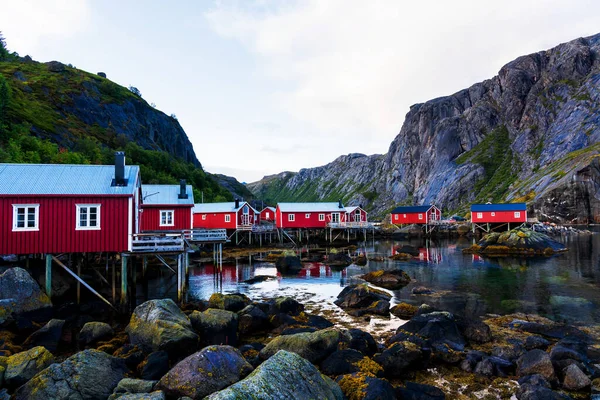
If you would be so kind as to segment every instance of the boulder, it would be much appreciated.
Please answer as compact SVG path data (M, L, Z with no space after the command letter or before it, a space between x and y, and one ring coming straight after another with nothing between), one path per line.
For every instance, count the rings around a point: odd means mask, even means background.
M155 391L150 393L134 393L124 394L118 397L116 397L120 400L166 400L166 397L163 391Z
M335 376L349 374L360 371L358 363L366 357L363 354L355 350L349 349L339 350L334 352L321 363L320 369L323 374Z
M97 75L103 78L107 78L107 74L103 72L98 72Z
M410 342L399 342L393 344L382 352L382 353L375 355L374 360L383 367L385 376L396 377L402 375L402 373L421 361L423 357L421 350L418 346Z
M0 275L0 308L0 319L4 318L14 313L17 315L26 313L36 320L42 320L47 319L51 315L52 307L51 301L35 280L31 277L27 271L19 267L10 268Z
M475 369L478 363L482 361L487 355L486 353L479 351L471 350L467 352L465 359L461 363L460 368L466 372L474 372Z
M80 346L85 346L96 342L100 340L106 340L111 338L114 336L114 332L112 328L109 324L102 322L86 322L80 331L78 340Z
M435 293L435 290L422 286L417 286L412 289L411 293L415 295L429 295Z
M226 294L217 293L213 293L209 299L209 308L221 309L234 312L238 312L250 304L251 304L251 300L245 295L240 293Z
M550 344L550 342L542 337L537 335L532 335L527 337L524 344L526 349L526 350L530 350L537 349L546 350Z
M257 306L252 304L247 306L243 309L238 312L238 328L241 335L251 334L259 332L264 331L268 328L268 316Z
M190 318L193 328L200 334L200 344L202 348L209 345L226 345L237 346L238 315L233 312L225 310L210 308L203 312L193 311Z
M578 391L590 387L591 381L585 373L575 364L570 364L563 372L564 376L563 383L563 387L568 390Z
M117 357L125 361L126 365L131 369L135 368L143 361L145 356L143 350L138 346L127 343L122 346L113 352L113 356Z
M361 278L370 283L377 286L392 290L397 290L402 288L410 283L411 279L405 271L397 269L399 270L386 271L384 270L373 271L361 276Z
M14 392L14 400L42 400L63 398L64 399L94 399L102 400L107 399L127 371L124 362L103 352L92 349L77 353L59 364L55 363L43 370Z
M482 321L469 319L462 319L458 321L458 326L461 333L466 340L471 343L477 343L481 344L490 342L492 340L492 336L490 327Z
M370 287L367 284L349 285L341 291L334 303L351 315L360 316L367 314L388 315L389 311L389 302L392 296L386 292Z
M403 302L391 307L390 311L393 315L399 318L406 320L410 319L417 314L418 308L419 307Z
M406 382L405 387L399 387L396 392L397 398L405 400L444 400L445 396L444 392L440 389L434 386L424 384L420 384L412 382Z
M51 61L46 63L45 63L47 67L48 71L57 73L65 71L66 67L63 63L56 61Z
M137 379L125 378L120 381L117 386L114 390L112 395L107 399L109 400L122 399L124 395L135 394L148 394L152 392L155 385L158 381ZM163 394L162 394L164 399L164 392Z
M341 400L345 398L339 386L328 377L321 374L315 366L305 359L294 353L281 350L264 362L246 378L221 391L208 396L206 400L238 400L269 399L304 399Z
M549 354L539 349L535 349L529 351L519 358L517 365L517 375L520 377L527 375L536 374L540 375L549 381L556 381L556 375Z
M194 354L189 356L177 364L165 375L159 381L157 388L163 390L169 397L180 397L185 396L195 399L200 399L233 384L248 375L253 369L238 350L230 346L209 346Z
M326 263L331 266L344 267L348 266L353 263L352 262L352 258L347 254L338 252L339 253L329 253L327 256Z
M269 301L269 314L273 314L273 315L281 313L291 315L297 315L304 310L304 305L303 305L293 298L289 297L278 297Z
M277 270L284 274L296 274L301 271L303 267L300 258L296 256L285 256L277 259L275 266L276 265Z
M523 384L518 387L515 393L516 398L519 400L572 400L572 398L564 394L553 391L550 388L543 386L528 384Z
M38 346L42 346L51 352L56 352L63 332L64 320L52 319L44 326L32 334L24 341L23 346L30 348Z
M565 245L555 240L543 233L537 232L529 228L518 228L502 233L491 233L485 236L479 241L477 245L466 250L490 256L511 254L514 255L551 255L557 252L563 252L567 250Z
M362 373L355 373L347 375L339 376L336 380L345 396L349 399L374 400L395 400L396 398L394 387L386 380L378 378Z
M39 346L24 352L18 353L7 358L6 366L4 376L5 384L10 387L17 387L22 385L25 383L38 373L54 362L54 357L46 348Z
M198 336L193 330L189 319L177 306L171 299L161 299L159 300L150 300L136 307L131 317L129 324L126 328L131 344L139 346L143 351L150 352L160 350L164 350L171 354L188 354L196 350L198 345Z
M407 333L415 335L419 338L424 339L430 345L437 343L446 343L453 351L463 351L466 343L458 328L457 324L452 314L447 312L431 312L433 313L417 315L406 323L398 328L397 333Z
M167 352L163 351L157 351L149 354L145 361L138 367L140 371L141 378L145 380L159 380L163 376L169 371L169 357Z
M350 329L346 332L346 336L349 337L349 341L347 347L361 352L361 353L370 357L374 355L378 351L378 347L376 342L370 333L358 329Z
M327 329L309 333L301 333L276 337L263 348L260 352L260 357L264 360L269 358L279 351L284 350L295 353L299 355L312 363L317 364L323 360L336 350L342 337L341 333L337 330L333 329Z

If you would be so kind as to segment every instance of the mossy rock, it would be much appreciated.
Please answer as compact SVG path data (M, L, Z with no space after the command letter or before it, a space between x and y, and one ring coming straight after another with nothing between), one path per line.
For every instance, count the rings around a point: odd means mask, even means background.
M393 306L389 311L394 315L404 320L408 320L414 316L418 312L419 308L416 306L403 302Z
M42 346L38 346L24 352L18 353L7 358L6 367L4 378L6 385L10 387L17 387L22 385L38 373L54 362L54 356Z
M241 310L251 303L251 300L245 295L241 293L226 294L218 293L213 293L209 299L209 308L220 309L235 312L237 312Z
M318 363L323 360L336 350L342 338L341 333L335 329L327 329L314 332L299 333L290 335L286 335L277 337L267 344L267 346L260 351L260 356L263 360L267 359L279 351L284 350L296 353L307 360L313 363Z
M361 278L370 283L374 285L382 287L387 289L394 290L400 289L405 286L411 282L411 278L407 273L402 270L394 270L390 271L382 270L377 271L373 271L361 276Z
M471 253L480 254L492 257L505 256L550 256L567 250L565 245L556 241L545 234L533 230L528 228L517 228L510 231L501 233L491 233L483 237L478 244L462 251L465 253Z

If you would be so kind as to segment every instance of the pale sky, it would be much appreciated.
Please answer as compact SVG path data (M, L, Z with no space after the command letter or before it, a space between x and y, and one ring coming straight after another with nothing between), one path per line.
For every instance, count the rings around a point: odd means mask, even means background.
M0 27L9 49L43 62L56 59L93 73L101 71L118 84L137 87L147 101L168 114L176 114L206 171L234 176L240 181L251 182L269 174L323 165L346 153L384 154L400 128L410 105L455 92L497 74L502 65L519 56L555 46L559 43L600 32L600 0L507 0L491 2L478 0L430 1L373 0L229 1L0 0Z

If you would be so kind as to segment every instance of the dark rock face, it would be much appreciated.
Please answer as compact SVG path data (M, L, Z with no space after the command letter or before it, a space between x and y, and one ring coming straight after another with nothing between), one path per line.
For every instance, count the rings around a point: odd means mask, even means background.
M536 374L540 375L549 381L556 381L556 375L549 354L539 349L534 349L524 354L518 361L517 375L521 377L527 375Z
M272 299L269 303L269 314L275 314L282 313L292 315L296 315L304 310L304 305L300 303L296 300L290 297L277 297L279 298Z
M413 366L420 361L423 357L421 350L416 344L409 342L397 342L392 345L381 353L375 356L374 360L383 367L386 376L394 377L399 376L409 368Z
M418 315L414 317L405 324L399 327L397 333L406 333L414 335L425 340L431 345L438 343L445 344L455 351L463 351L466 343L459 330L453 315L447 312L431 312L433 313Z
M214 293L209 299L209 308L220 309L234 312L238 312L251 303L250 299L246 295L239 293L228 294Z
M101 322L87 322L82 328L79 334L79 342L80 346L84 346L93 343L97 341L112 337L115 334L112 328L109 324Z
M403 125L385 155L348 154L324 166L301 170L297 173L285 172L248 185L249 189L259 197L276 187L287 193L310 185L316 193L314 200L322 200L332 191L354 195L348 204L364 204L372 215L382 214L394 205L409 200L414 204L438 204L444 209L458 209L476 201L483 202L496 199L513 200L529 194L537 217L550 216L559 221L593 221L600 213L600 201L595 196L600 186L600 162L593 157L599 151L600 127L596 124L600 94L597 79L600 69L600 34L558 45L552 49L520 57L502 67L497 76L450 95L412 106L406 115ZM477 156L483 153L493 158L494 167L485 166ZM480 192L472 191L479 182Z
M253 305L249 305L243 309L238 312L238 327L240 334L244 335L258 332L266 330L268 326L268 318L266 314L257 306Z
M15 354L15 355L8 357L6 364L6 369L4 373L4 380L7 387L17 387L22 385L38 373L54 362L54 356L42 346L37 346L25 352Z
M572 390L576 391L581 390L590 386L591 385L591 381L583 371L575 364L570 364L563 372L564 374L563 387L568 390Z
M12 314L43 314L44 316L51 311L52 305L51 301L41 289L37 282L32 278L26 270L18 267L7 269L0 277L0 307L0 324Z
M388 381L370 376L360 373L352 373L354 374L345 375L338 377L336 381L348 399L359 398L363 400L395 400L396 396L394 388Z
M279 351L284 350L295 353L313 363L319 363L335 351L342 337L341 333L334 329L327 329L314 332L302 333L280 336L275 338L264 347L260 352L260 356L263 360L267 359Z
M334 303L351 315L358 316L371 313L381 315L387 315L389 312L389 301L392 296L383 291L372 288L366 285L351 285L344 288Z
M68 399L92 399L102 400L107 399L127 371L126 367L123 361L96 350L85 350L70 357L60 364L53 364L36 375L14 393L14 400L42 400L63 398Z
M226 345L237 346L238 315L230 311L210 308L203 312L199 312L195 311L190 315L190 319L194 328L200 335L200 343L201 347L209 345Z
M363 331L359 329L349 329L347 332L347 336L349 337L348 348L356 350L361 352L361 353L370 357L376 353L378 349L376 342L370 333Z
M361 371L360 369L356 364L366 356L356 350L348 349L346 350L340 350L333 353L321 363L321 372L327 375L332 375L334 376L348 374Z
M486 343L492 341L492 336L490 328L488 325L481 321L475 320L461 320L458 325L461 333L468 342L479 343Z
M345 398L339 386L329 378L323 375L307 360L294 353L281 350L275 354L262 364L252 373L248 377L224 390L215 393L206 398L210 400L250 400L258 398L267 399L308 399L341 400Z
M168 353L164 351L157 351L149 354L145 361L141 366L140 370L141 374L141 378L145 380L159 380L163 376L169 371L169 360Z
M394 290L400 289L405 286L411 282L411 278L405 272L401 270L397 270L389 271L380 270L378 271L373 271L361 276L361 278L370 283L376 286L382 287L387 289Z
M162 299L160 300L150 300L136 307L131 317L130 322L126 329L130 338L131 344L136 345L148 352L160 350L164 350L170 353L184 354L192 352L198 347L198 336L193 330L190 322L188 318L171 299Z
M44 326L32 334L25 340L24 345L31 348L37 346L44 346L48 351L53 352L57 350L62 334L65 322L64 320L52 319Z
M230 346L209 346L181 361L166 374L158 383L158 387L165 392L168 396L177 397L187 396L193 399L201 399L210 394L225 388L233 384L248 375L253 369L238 350Z
M442 390L434 386L422 384L411 382L407 382L405 388L397 388L397 394L399 399L410 400L444 400L446 397Z
M303 267L300 258L295 256L286 256L279 258L276 262L276 267L279 272L286 274L295 274L299 272Z

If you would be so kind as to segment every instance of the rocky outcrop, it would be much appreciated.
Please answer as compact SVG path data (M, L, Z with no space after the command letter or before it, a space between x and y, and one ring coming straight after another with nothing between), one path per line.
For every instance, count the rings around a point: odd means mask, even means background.
M553 239L544 233L540 233L528 228L518 228L502 233L494 232L486 235L476 244L462 251L465 253L473 253L491 256L503 256L510 255L529 256L542 255L549 256L559 252L563 252L567 250L564 244Z
M42 316L51 312L52 304L50 300L47 296L41 289L37 282L31 277L27 271L19 267L15 267L7 270L0 276L0 306L0 323L12 315L29 314L33 316L38 315Z
M110 338L115 334L112 328L109 324L102 322L86 322L82 328L79 334L79 342L80 346L85 346L89 344L97 342L99 340Z
M370 287L365 284L359 284L345 287L334 302L338 306L343 309L349 314L355 316L361 316L365 314L389 315L390 301L392 296L386 292Z
M402 270L393 270L391 271L379 270L377 271L373 271L361 276L361 278L370 283L377 286L392 290L397 290L407 285L411 282L411 278L407 273Z
M341 400L345 398L339 386L329 378L321 374L310 362L294 353L281 350L262 364L245 379L221 391L208 396L207 400L229 400L238 399L242 400L261 399L308 399Z
M260 352L260 356L263 360L267 359L279 351L284 350L295 353L313 363L317 363L323 360L336 350L342 336L340 332L334 329L330 329L313 332L299 333L290 335L286 335L277 337L267 344Z
M558 45L554 48L518 58L502 67L497 76L450 95L412 106L406 116L401 129L385 155L352 154L340 157L325 166L301 170L297 173L285 172L247 185L257 197L272 201L313 201L327 199L341 192L346 205L363 204L374 216L381 215L395 205L404 203L417 204L435 203L444 209L467 210L468 203L507 200L528 201L536 217L561 221L593 221L600 216L600 202L596 196L600 188L600 162L596 156L600 151L600 126L597 122L600 99L600 34Z
M25 383L48 366L54 362L54 356L42 346L38 346L24 352L8 357L6 364L6 369L4 375L4 379L6 386L13 387L18 387Z

